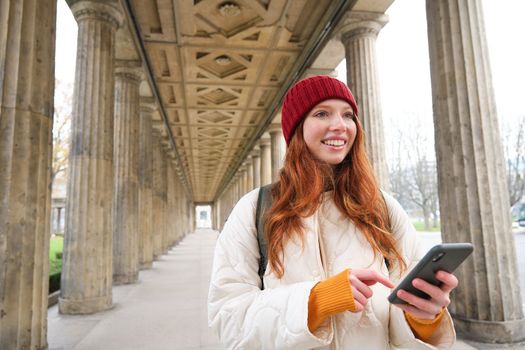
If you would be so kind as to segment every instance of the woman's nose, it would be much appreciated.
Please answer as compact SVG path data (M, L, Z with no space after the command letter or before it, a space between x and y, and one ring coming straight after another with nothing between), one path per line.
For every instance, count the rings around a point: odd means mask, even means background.
M331 128L335 130L342 130L346 128L346 124L343 116L337 113L333 115L331 119Z

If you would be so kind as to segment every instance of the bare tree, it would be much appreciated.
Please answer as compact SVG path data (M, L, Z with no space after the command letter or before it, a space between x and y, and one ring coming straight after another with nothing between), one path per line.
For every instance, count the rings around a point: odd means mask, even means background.
M437 227L439 223L439 208L437 184L437 173L436 164L428 150L432 141L421 132L421 127L416 119L412 128L407 132L408 128L403 130L398 128L392 150L394 150L393 160L390 172L391 189L395 197L405 206L414 206L421 210L424 221L425 230L430 230L432 226Z
M406 194L408 192L407 169L407 165L404 160L405 159L404 155L405 149L403 139L404 141L403 132L399 129L395 131L395 135L392 140L392 144L390 149L392 153L391 157L391 161L389 174L390 186L391 191L394 196L401 204L405 208L410 207Z
M429 140L423 135L416 132L409 141L410 148L407 149L407 152L414 163L409 169L409 189L406 197L421 209L423 215L425 230L430 230L431 226L431 216L437 217L438 199L436 162L428 159L428 151ZM434 219L434 224L437 222Z
M65 173L67 169L69 153L69 148L72 99L72 89L70 85L66 86L58 80L55 82L57 95L55 99L55 104L53 126L53 147L52 170L51 179L53 184L59 173Z
M503 141L504 145L506 163L507 167L507 179L510 203L511 208L515 204L520 201L525 194L525 116L523 116L517 126L516 125L508 126L506 134Z

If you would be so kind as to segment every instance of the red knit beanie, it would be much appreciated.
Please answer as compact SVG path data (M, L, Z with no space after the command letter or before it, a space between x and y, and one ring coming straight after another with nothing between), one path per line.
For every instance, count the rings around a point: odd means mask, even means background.
M342 82L329 76L321 75L303 79L290 88L285 96L282 108L282 129L287 146L297 126L300 122L313 107L324 100L333 99L340 99L348 102L353 109L356 116L358 111L354 97L348 87Z

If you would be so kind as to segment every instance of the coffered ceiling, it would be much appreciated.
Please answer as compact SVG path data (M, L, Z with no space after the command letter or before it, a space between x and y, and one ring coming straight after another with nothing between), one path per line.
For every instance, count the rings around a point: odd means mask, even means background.
M219 195L279 109L282 96L291 83L301 75L319 52L342 13L347 10L351 1L311 0L244 0L226 1L204 0L124 0L130 27L134 32L143 58L149 71L151 88L160 105L159 113L155 115L154 126L161 131L179 169L179 173L195 202L211 202Z

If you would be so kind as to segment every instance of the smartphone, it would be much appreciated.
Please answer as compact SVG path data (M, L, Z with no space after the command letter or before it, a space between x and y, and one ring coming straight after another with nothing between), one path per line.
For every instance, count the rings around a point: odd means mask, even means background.
M397 294L398 290L402 289L422 298L430 299L430 296L412 285L412 280L416 278L420 278L438 287L443 283L436 279L435 274L437 271L442 270L451 273L473 252L473 245L470 243L445 243L437 245L430 249L427 253L397 286L389 296L388 299L392 304L407 304L404 300L398 299Z

